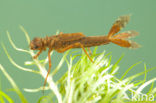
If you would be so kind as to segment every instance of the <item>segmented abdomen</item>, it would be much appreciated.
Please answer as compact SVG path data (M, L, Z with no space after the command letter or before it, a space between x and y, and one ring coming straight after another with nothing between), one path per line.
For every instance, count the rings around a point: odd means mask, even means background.
M85 38L81 40L81 44L85 47L89 47L103 45L108 44L110 42L107 36L88 36L90 37L85 37Z
M64 48L71 45L74 45L73 48L81 48L81 46L79 45L75 45L73 44L79 43L83 45L85 47L89 47L103 45L108 44L110 41L107 36L88 36L90 37L85 37L75 40L67 41L63 41L63 40L58 43L60 43L62 44L58 47L60 48Z

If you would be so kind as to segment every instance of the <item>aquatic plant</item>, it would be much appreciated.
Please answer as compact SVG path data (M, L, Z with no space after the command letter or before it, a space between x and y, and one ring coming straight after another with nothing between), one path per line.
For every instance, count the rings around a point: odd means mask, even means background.
M144 66L145 71L135 74L129 77L126 77L127 73L136 65L140 64L140 62L137 63L128 68L124 74L119 79L116 75L117 71L120 71L119 67L118 63L119 63L123 56L114 64L111 64L112 57L110 53L106 54L105 50L103 53L97 54L97 46L93 52L91 56L95 63L92 63L83 52L80 54L75 54L69 50L65 53L57 66L54 70L49 76L47 80L48 87L47 85L44 90L52 91L47 95L41 96L37 103L53 103L57 101L59 103L121 103L130 102L134 100L132 99L138 100L138 95L147 95L152 94L151 100L156 97L156 87L154 87L154 82L156 81L156 77L146 82L146 73L156 68L151 68L147 69L145 63ZM4 44L1 44L9 60L17 69L22 70L26 72L31 72L44 78L46 78L47 71L46 66L48 62L48 57L43 60L36 59L32 59L32 61L25 61L26 68L19 65L13 59ZM28 103L29 100L26 99L18 87L13 79L9 75L6 71L4 67L0 63L0 69L6 77L12 86L14 90L20 98L22 103ZM33 50L25 50L17 47L12 40L10 35L8 31L7 32L8 38L13 48L19 52L27 53L32 57L35 55ZM67 63L67 71L58 80L54 81L53 76L57 74L60 69L61 69L64 62ZM14 98L12 98L2 91L0 89L0 103L4 103L4 98L11 103L14 103ZM43 91L43 86L35 89L22 88L24 91L29 93ZM24 27L20 26L21 29L24 33L29 46L30 40L29 36ZM145 75L143 80L137 81L133 80L140 76ZM37 72L29 67L31 65L35 65L38 69ZM151 83L151 88L144 94L143 91ZM143 100L146 101L146 98ZM133 93L133 97L131 97L132 95ZM51 54L52 55L53 51ZM75 61L76 58L76 63Z

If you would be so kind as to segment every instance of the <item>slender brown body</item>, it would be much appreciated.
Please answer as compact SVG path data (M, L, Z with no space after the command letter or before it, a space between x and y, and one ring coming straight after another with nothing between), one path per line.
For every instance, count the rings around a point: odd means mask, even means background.
M54 35L50 37L40 38L33 38L35 39L31 41L30 45L30 49L35 50L39 50L39 52L33 57L36 58L37 58L43 50L46 50L46 48L49 48L48 53L49 63L49 67L46 79L45 78L44 86L45 86L48 75L50 71L51 65L51 60L50 53L52 50L56 50L57 52L61 53L73 48L82 48L83 50L86 54L90 60L90 61L94 62L93 61L90 57L88 53L85 49L87 46L87 48L95 46L103 45L111 43L111 42L118 45L122 47L133 48L138 48L139 46L138 44L129 40L127 40L128 38L133 37L137 35L138 35L138 33L134 31L131 31L120 33L116 35L115 34L119 32L128 22L130 18L128 15L124 15L126 16L120 16L115 22L109 32L108 35L104 36L90 36L86 37L83 33L62 33L62 32L58 35Z
M85 37L86 36L82 37L76 40L67 41L63 42L62 46L65 46L70 45L75 43L79 43L77 42L81 43L84 47L90 47L97 46L101 45L108 44L110 41L107 36L93 36ZM76 47L76 46L72 48L82 48L80 46ZM74 33L70 35L75 35L75 33Z
M76 43L80 43L85 47L99 46L100 45L108 44L111 41L108 38L108 36L91 36L87 37L81 33L69 33L65 34L61 33L63 34L55 35L50 37L40 38L35 38L34 40L36 41L32 44L37 43L38 40L41 39L42 43L43 48L44 47L48 47L49 49L49 47L57 51L58 49L58 51L62 48L66 48L68 46ZM75 48L82 48L79 46L74 46L76 47L72 47ZM54 43L51 42L55 41L54 42Z
M78 43L82 44L85 47L90 47L102 45L107 44L111 41L108 38L108 36L91 36L87 37L81 33L69 33L67 34L62 34L49 37L43 38L42 41L43 39L43 43L44 47L53 48L51 49L55 50L59 52L63 52L61 50L71 45ZM76 46L76 45L71 48L81 48L81 46L79 45ZM51 42L55 41L54 42L54 43Z

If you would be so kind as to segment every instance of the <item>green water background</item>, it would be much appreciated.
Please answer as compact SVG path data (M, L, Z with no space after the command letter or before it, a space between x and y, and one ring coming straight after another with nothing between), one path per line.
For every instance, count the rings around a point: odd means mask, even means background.
M132 14L131 19L128 25L121 31L134 30L138 31L141 34L134 39L133 39L143 46L136 50L131 50L126 48L122 48L116 45L112 44L107 45L98 47L98 53L102 52L106 49L106 53L112 52L112 63L116 62L122 54L126 54L120 63L120 69L117 75L119 77L133 64L139 61L143 62L139 65L133 68L128 75L129 76L135 73L139 72L144 71L143 63L147 64L147 68L156 66L156 25L156 0L0 0L0 42L3 42L11 55L16 62L24 67L24 62L32 59L29 55L22 53L16 51L11 47L6 34L6 29L10 32L13 40L19 48L20 47L26 49L29 47L25 39L23 32L19 29L19 25L22 25L27 31L32 39L37 36L38 37L44 37L47 35L49 36L55 34L56 31L59 30L65 33L79 32L83 32L86 36L97 35L103 35L108 33L110 28L118 16L129 14ZM36 93L28 93L23 91L22 88L37 88L43 85L44 79L39 76L32 73L26 72L16 69L9 61L1 46L0 48L0 64L2 64L6 70L16 82L30 103L35 103L42 96L42 92ZM16 100L16 103L19 103L19 98L15 93L7 91L7 88L11 88L11 86L0 70L1 89L4 91ZM60 60L63 55L56 52L54 54L51 58L52 58L53 68L55 68L57 64ZM155 78L156 71L148 73L147 79ZM57 79L68 69L62 68L59 74L54 78ZM47 54L47 51L41 54L40 59L44 59ZM81 49L75 49L79 51L79 54L81 51ZM138 78L143 80L143 77ZM63 66L66 67L66 65Z

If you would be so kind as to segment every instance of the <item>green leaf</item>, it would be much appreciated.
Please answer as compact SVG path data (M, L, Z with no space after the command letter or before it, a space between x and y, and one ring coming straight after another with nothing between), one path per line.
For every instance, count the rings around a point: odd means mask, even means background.
M22 93L14 81L5 70L1 64L0 65L0 69L6 77L11 84L12 86L13 87L20 98L22 103L27 103L27 101Z
M14 103L12 99L6 94L0 90L0 103L5 103L4 98L3 100L3 96L9 103Z

